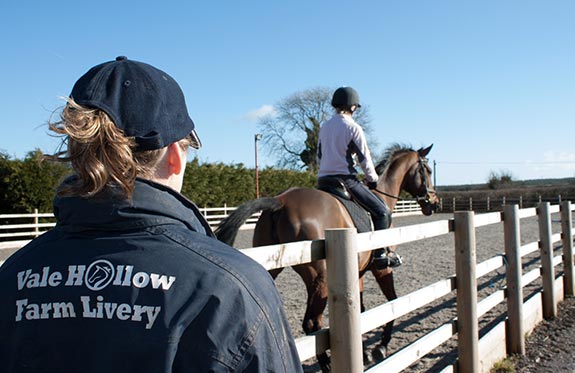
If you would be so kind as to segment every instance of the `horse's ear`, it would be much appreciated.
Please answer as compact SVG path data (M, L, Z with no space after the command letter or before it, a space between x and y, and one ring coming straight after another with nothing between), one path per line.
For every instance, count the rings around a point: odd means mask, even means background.
M430 146L424 149L422 148L419 149L418 152L421 157L426 157L429 153L431 149L433 146L433 144L430 145Z

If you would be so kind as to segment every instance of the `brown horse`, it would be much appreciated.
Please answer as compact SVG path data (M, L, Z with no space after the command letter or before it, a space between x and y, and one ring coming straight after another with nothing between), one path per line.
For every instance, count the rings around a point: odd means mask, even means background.
M260 198L241 205L216 228L216 236L221 240L232 245L239 228L254 212L263 211L254 229L253 246L272 245L297 241L323 239L325 229L353 227L352 219L342 203L330 194L319 190L306 188L292 188L273 198ZM435 209L438 200L434 190L426 157L432 146L416 151L405 146L395 145L386 151L386 156L376 167L379 177L375 193L386 202L389 208L393 211L401 190L405 190L417 199L424 215L431 215ZM304 333L309 334L321 329L323 324L322 317L327 304L327 294L326 263L324 259L299 265L293 267L306 284L308 298L303 323ZM379 270L371 266L371 252L358 253L360 277L364 275L370 269L388 301L397 298L394 287L392 269L388 268ZM393 321L385 326L381 342L374 354L377 358L384 358L386 347L390 340ZM322 354L318 359L323 371L329 371L329 360L326 354ZM269 271L274 280L284 268Z

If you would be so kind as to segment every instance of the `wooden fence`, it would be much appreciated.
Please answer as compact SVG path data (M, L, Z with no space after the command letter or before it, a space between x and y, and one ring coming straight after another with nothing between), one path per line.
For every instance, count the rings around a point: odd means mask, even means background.
M244 249L243 252L260 262L266 269L286 267L326 257L328 270L329 328L295 340L300 357L304 361L324 351L332 350L332 372L363 372L362 349L362 335L402 316L456 291L457 317L433 330L395 353L379 364L371 368L367 372L400 372L457 334L458 352L457 363L444 367L443 372L488 372L495 362L511 353L525 353L525 338L542 319L556 317L558 303L565 295L574 296L573 261L572 205L568 200L559 206L543 202L537 208L519 209L517 205L507 205L504 211L477 215L470 211L457 211L451 219L367 233L357 234L353 229L327 230L325 240L305 241L279 245ZM454 232L454 245L456 274L399 298L373 308L363 313L359 313L359 289L356 256L358 252L431 238ZM496 223L504 223L505 256L498 256L476 264L475 228ZM507 288L496 291L479 302L477 295L477 279L501 268L506 271ZM507 304L507 318L494 325L479 340L478 321L486 313L505 300ZM540 241L520 245L520 219L538 216ZM541 266L523 274L522 258L539 250ZM543 285L527 301L523 299L524 287L539 279ZM551 214L561 212L562 233L551 234ZM562 243L563 255L555 257L553 248L556 243ZM563 274L556 277L555 266L563 262Z
M439 211L445 212L466 211L484 212L497 211L503 211L506 205L510 205L517 204L520 209L525 208L534 207L543 202L547 202L559 204L563 201L572 200L570 201L575 201L575 196L566 196L558 195L555 197L548 197L544 198L540 195L536 198L524 198L523 196L515 197L504 196L496 198L487 195L482 198L477 198L469 197L465 198L461 197L445 198L440 198L439 207Z

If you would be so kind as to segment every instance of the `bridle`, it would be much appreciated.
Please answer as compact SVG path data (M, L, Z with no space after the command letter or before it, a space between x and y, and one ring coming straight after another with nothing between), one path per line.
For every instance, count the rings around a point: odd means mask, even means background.
M422 178L422 183L425 188L425 195L416 197L416 199L418 202L422 201L426 203L430 202L432 195L436 195L435 189L429 187L427 180L429 175L429 172L426 176L425 170L429 170L429 166L425 157L419 156L419 162L420 166L419 168L419 172Z
M423 201L425 203L429 203L431 199L432 195L436 195L436 191L432 188L429 187L427 180L426 170L428 169L427 159L425 157L419 156L419 166L418 171L421 177L422 184L425 188L425 194L422 196L416 196L415 200L419 203ZM399 200L412 200L415 198L406 198L394 195L388 193L375 188L374 191L394 199Z

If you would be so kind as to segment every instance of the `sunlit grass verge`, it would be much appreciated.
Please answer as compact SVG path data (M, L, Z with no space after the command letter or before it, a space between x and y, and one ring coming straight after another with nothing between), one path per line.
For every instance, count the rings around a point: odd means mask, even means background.
M499 361L494 364L490 371L490 373L515 373L516 371L515 367L517 362L518 357L516 356L510 356Z

